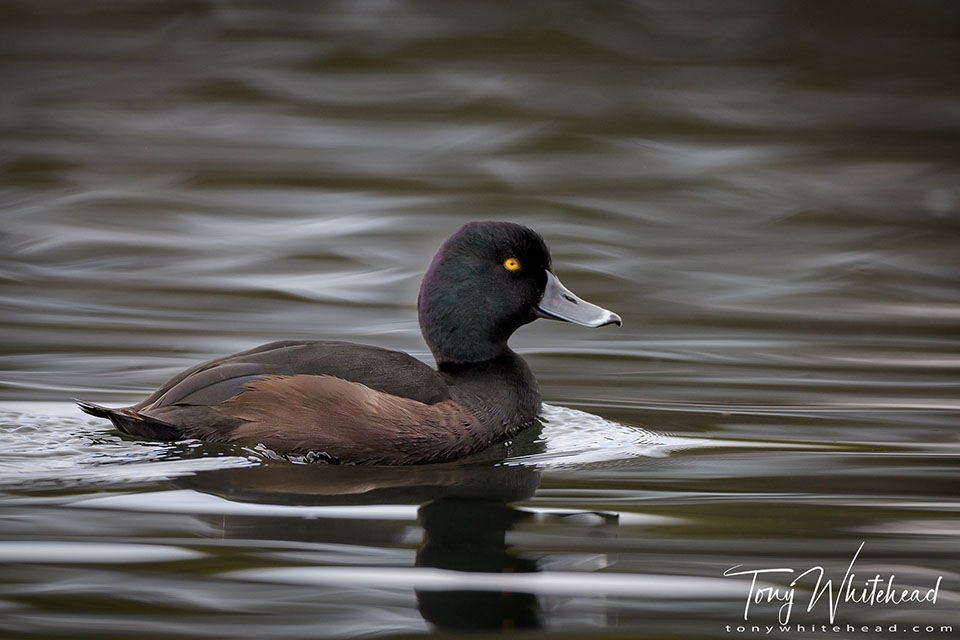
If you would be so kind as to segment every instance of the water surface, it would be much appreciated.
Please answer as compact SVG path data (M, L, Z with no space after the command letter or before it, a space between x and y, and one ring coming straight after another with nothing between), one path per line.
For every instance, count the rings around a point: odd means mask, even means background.
M331 638L523 628L578 636L645 637L951 637L960 621L958 461L960 457L960 157L959 6L950 2L804 3L517 3L496 7L466 2L255 3L186 1L175 3L3 3L0 19L0 634L18 638ZM624 327L593 330L542 321L521 330L511 342L536 371L546 403L542 426L458 463L402 470L294 465L259 451L197 442L151 443L128 438L73 408L71 397L118 405L134 402L183 367L275 339L342 339L403 350L430 362L415 320L418 281L439 243L462 223L505 218L540 230L552 248L557 273L574 292L623 316ZM833 619L840 631L775 630L780 603L754 605L743 622L749 577L722 575L730 569L822 567L839 584L860 544L856 584L876 575L925 592L940 580L937 603L840 604ZM789 623L830 625L825 601L805 611L815 580L800 583ZM771 573L762 584L786 589L792 576Z

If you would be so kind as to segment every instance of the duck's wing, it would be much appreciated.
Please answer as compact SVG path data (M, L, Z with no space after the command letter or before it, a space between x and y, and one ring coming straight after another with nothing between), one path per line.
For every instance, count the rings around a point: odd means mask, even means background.
M247 391L247 384L267 376L292 376L299 375L330 376L361 384L378 391L431 404L450 399L446 383L436 371L408 354L372 346L332 341L279 341L202 364L170 379L151 395L133 408L138 411L147 411L173 405L214 405Z
M193 437L216 441L232 441L254 444L270 429L281 438L276 443L279 453L309 452L286 445L298 438L303 441L303 430L309 425L312 434L321 429L336 429L349 424L336 402L351 406L367 403L367 409L354 415L354 420L370 411L371 397L379 398L374 404L383 407L394 404L384 415L391 415L402 407L412 418L418 411L424 421L445 420L448 409L432 407L450 400L445 380L430 367L407 354L370 346L328 341L282 341L208 362L173 377L141 403L129 408L113 409L80 402L80 408L91 415L108 418L120 429L132 435L165 440ZM315 414L319 409L331 417L318 421ZM308 389L313 403L304 402L302 396ZM293 386L286 386L281 380L295 380ZM298 409L307 405L314 407L308 411ZM281 435L290 428L290 437ZM324 403L325 394L333 400Z

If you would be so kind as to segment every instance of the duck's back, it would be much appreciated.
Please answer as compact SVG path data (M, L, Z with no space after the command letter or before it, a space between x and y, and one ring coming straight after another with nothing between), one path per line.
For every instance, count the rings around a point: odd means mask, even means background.
M268 376L292 376L296 375L329 376L360 384L392 396L407 398L431 405L449 399L449 392L443 378L429 366L407 354L378 347L337 341L278 341L201 364L170 379L151 395L133 408L139 411L155 409L177 404L194 405L209 405L224 401L247 390L246 385Z

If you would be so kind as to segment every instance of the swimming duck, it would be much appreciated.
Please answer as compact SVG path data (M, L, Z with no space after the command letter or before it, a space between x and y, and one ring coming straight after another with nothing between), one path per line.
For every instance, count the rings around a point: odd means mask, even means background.
M578 298L561 284L551 270L551 255L541 236L527 227L507 222L473 222L462 227L442 244L423 278L417 303L421 332L437 363L436 370L405 353L370 346L337 341L278 341L208 362L174 376L146 399L131 407L113 409L78 400L79 408L91 415L110 419L118 429L128 434L158 440L197 439L253 446L262 445L279 454L345 464L422 464L454 460L509 438L533 423L541 407L537 381L525 361L508 347L507 340L520 327L542 317L593 327L622 323L618 315Z

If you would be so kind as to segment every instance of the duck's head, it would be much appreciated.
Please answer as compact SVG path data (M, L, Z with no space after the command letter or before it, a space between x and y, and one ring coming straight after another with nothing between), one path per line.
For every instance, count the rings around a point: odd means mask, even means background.
M551 270L551 258L548 248L539 234L524 226L505 222L475 222L465 225L443 243L423 278L418 301L419 320L424 337L439 365L486 361L504 352L508 338L520 327L538 318L549 318L594 327L622 323L618 315L581 299L565 288Z

